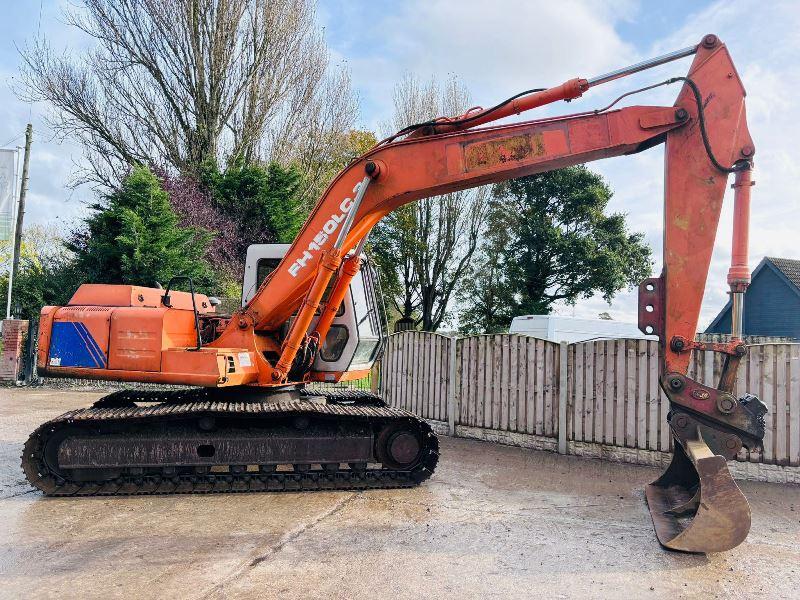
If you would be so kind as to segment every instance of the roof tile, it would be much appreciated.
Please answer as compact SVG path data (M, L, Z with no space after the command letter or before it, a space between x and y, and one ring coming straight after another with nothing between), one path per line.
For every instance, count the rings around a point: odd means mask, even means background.
M766 257L773 265L785 275L794 286L800 289L800 260L772 257Z

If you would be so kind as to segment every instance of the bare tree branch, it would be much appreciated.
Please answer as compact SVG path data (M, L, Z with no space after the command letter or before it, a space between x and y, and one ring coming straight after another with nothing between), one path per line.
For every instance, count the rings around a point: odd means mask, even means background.
M85 147L88 167L83 179L106 184L117 180L130 164L143 163L159 169L193 173L206 161L216 161L222 168L232 160L274 160L308 169L306 191L310 197L328 183L315 181L315 158L331 150L339 135L349 130L356 117L356 104L345 69L330 67L328 53L310 0L83 0L80 9L67 14L68 22L94 40L95 48L78 58L54 50L40 39L23 50L23 96L49 102L53 108L51 123L62 136L76 137Z
M487 212L487 188L478 188L425 199L400 209L403 218L388 221L386 226L397 228L392 234L405 242L394 250L398 252L396 277L401 281L395 288L394 304L403 318L412 318L425 330L436 331L448 318L448 308L477 247ZM452 77L441 86L433 79L424 84L410 73L398 83L394 92L394 121L384 128L392 131L439 116L463 114L470 105L470 94L457 79Z

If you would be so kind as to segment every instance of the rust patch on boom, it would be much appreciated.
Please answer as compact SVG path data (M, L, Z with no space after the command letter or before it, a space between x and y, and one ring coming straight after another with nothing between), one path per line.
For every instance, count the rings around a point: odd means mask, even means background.
M521 135L494 141L488 141L464 145L464 156L465 168L467 172L479 169L484 169L512 162L522 161L529 158L543 156L546 152L542 133L527 135Z

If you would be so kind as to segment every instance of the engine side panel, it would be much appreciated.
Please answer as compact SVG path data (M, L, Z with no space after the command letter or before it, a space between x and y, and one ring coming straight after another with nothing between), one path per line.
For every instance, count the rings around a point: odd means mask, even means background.
M161 354L166 348L189 347L196 345L196 336L194 319L192 311L161 308L122 307L114 309L111 324L109 363L109 369L128 370L157 371L161 369Z

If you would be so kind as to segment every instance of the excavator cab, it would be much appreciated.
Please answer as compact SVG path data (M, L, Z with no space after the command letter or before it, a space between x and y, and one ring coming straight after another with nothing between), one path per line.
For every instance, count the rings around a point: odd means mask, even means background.
M377 271L366 256L362 254L362 266L352 279L313 364L310 376L312 380L330 382L356 379L366 376L379 356L385 344L387 327ZM290 248L290 244L253 244L248 247L243 283L242 306L246 306L266 278L276 269ZM320 309L311 324L314 328L319 318ZM323 297L323 305L327 300L331 285Z

